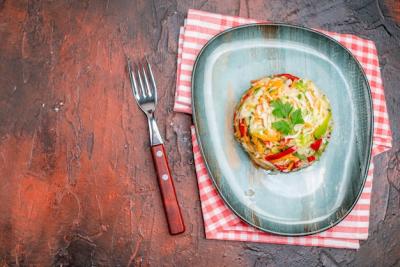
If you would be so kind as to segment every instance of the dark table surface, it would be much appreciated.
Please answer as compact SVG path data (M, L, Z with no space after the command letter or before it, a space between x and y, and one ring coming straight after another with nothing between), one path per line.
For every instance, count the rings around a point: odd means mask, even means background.
M7 266L91 266L359 266L400 266L400 221L399 216L400 194L400 147L399 143L400 111L400 2L396 0L360 1L287 1L190 1L133 1L129 0L111 1L38 1L0 0L0 266ZM189 126L191 122L190 116L173 112L178 30L189 8L296 24L344 33L352 33L375 41L378 49L391 125L394 135L394 146L390 151L375 158L375 174L370 223L370 235L358 251L339 249L287 246L251 243L205 240L191 147ZM125 54L136 57L146 53L153 66L159 89L159 106L156 114L164 137L187 229L184 235L169 237L149 149L148 131L144 116L133 101L125 68Z

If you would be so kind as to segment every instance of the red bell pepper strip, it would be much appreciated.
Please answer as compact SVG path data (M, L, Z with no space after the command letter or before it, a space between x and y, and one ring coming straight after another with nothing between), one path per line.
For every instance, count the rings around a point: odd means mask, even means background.
M311 156L307 157L308 162L316 161L314 160L316 159L315 156Z
M244 124L243 119L239 122L239 129L241 136L242 137L246 136L247 128Z
M269 161L271 160L275 160L283 157L290 154L295 152L297 150L296 147L291 147L281 152L275 154L269 155L268 155L264 158Z
M317 139L315 142L310 145L310 149L311 147L314 151L318 151L321 145L322 141L322 139Z
M277 77L281 76L286 77L286 78L291 80L294 81L298 80L300 79L296 76L290 74L284 73L280 74L275 75L275 77Z

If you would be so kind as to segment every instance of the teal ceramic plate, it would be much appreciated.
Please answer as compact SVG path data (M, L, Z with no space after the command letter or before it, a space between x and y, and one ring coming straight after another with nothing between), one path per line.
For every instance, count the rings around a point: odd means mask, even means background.
M313 30L295 26L276 24L251 24L227 30L210 40L197 57L192 78L192 90L193 116L197 132L198 141L210 175L218 191L226 203L241 219L262 230L276 234L293 236L313 234L330 228L342 220L352 209L360 196L365 182L370 161L373 128L372 105L370 90L366 77L360 65L347 49L331 38ZM234 108L243 92L248 89L250 80L277 73L290 73L300 77L311 79L329 98L332 108L334 126L330 143L319 161L309 167L297 172L273 175L254 166L245 152L233 137L232 120Z

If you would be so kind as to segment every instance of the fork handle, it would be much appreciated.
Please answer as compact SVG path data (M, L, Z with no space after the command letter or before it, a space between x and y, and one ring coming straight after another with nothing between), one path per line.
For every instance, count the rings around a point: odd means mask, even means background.
M163 143L151 147L153 159L156 170L164 208L166 215L170 234L174 235L182 233L185 231L185 227L182 216L181 211L177 198L174 183L171 174Z

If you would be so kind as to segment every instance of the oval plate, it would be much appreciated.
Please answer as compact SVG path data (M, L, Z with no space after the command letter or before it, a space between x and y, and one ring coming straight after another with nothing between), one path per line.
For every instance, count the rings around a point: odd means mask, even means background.
M277 234L294 236L311 234L323 231L340 222L354 207L362 191L367 175L371 156L373 122L371 93L366 77L359 63L348 50L331 38L321 33L302 27L279 24L251 24L230 29L217 35L204 46L196 60L192 77L192 90L193 116L200 148L210 175L217 189L227 205L244 221L264 231ZM264 76L279 73L290 73L300 77L311 79L329 98L332 108L334 125L330 143L319 161L307 168L294 173L272 175L261 169L256 168L233 136L232 122L234 109L244 91L250 87L250 81Z

